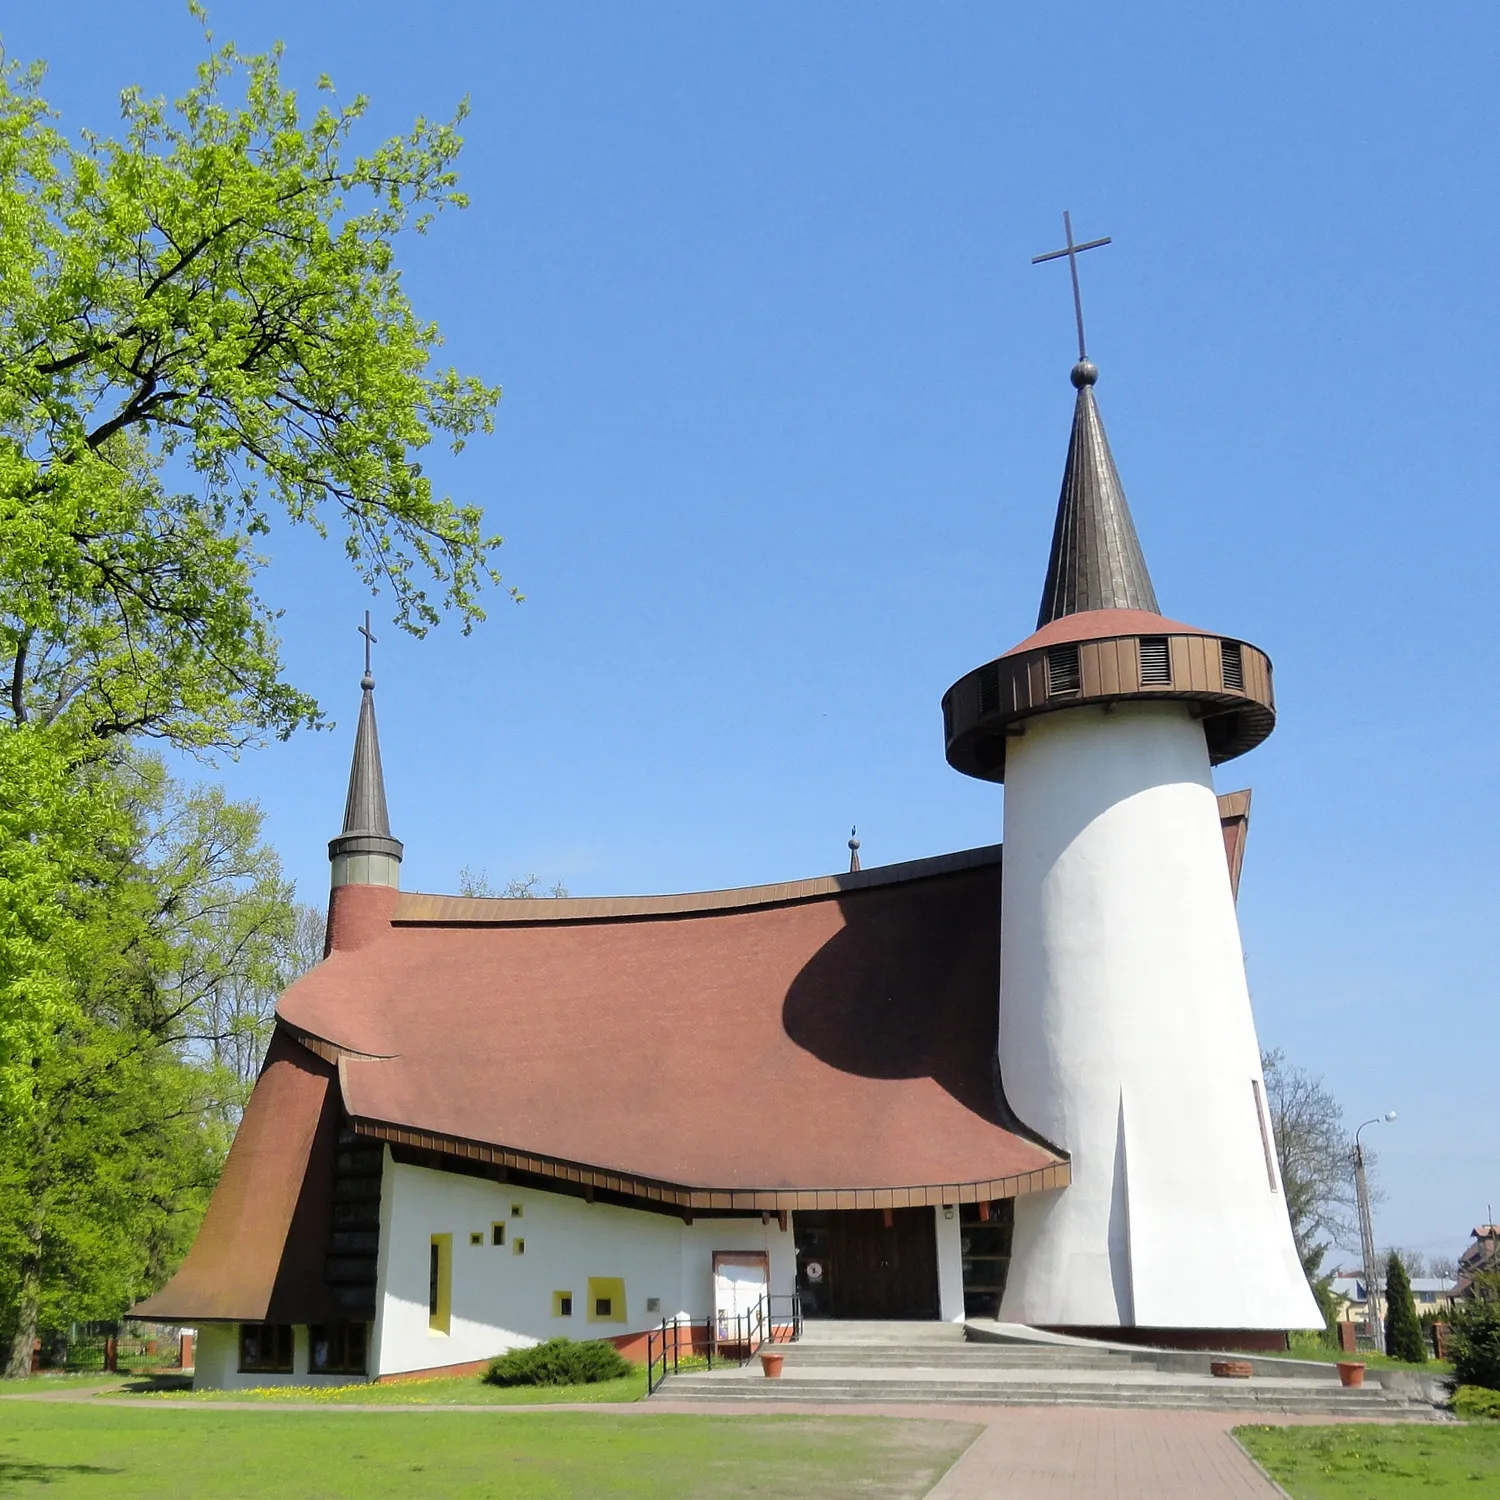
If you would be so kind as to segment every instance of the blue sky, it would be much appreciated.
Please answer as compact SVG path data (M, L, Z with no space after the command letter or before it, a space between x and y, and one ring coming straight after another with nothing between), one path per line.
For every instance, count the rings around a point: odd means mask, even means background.
M1241 911L1261 1039L1327 1078L1355 1123L1394 1106L1400 1122L1380 1128L1379 1238L1455 1254L1500 1191L1497 1167L1494 792L1496 704L1495 195L1492 5L1297 5L493 4L219 0L214 30L254 48L284 38L290 75L371 95L373 128L389 134L471 98L462 173L474 204L405 252L409 295L445 328L452 361L506 387L496 436L430 468L507 536L501 566L525 595L468 639L446 626L419 643L377 626L379 703L390 800L408 888L453 889L461 865L563 880L575 894L693 889L797 877L840 868L854 821L869 865L995 841L1002 794L946 768L938 700L952 679L1028 634L1035 616L1071 410L1072 327L1065 268L1027 263L1058 243L1064 206L1082 237L1115 237L1082 263L1099 399L1165 613L1258 642L1275 658L1282 722L1269 744L1219 774L1256 792ZM321 900L357 701L362 593L336 549L279 532L265 593L282 607L290 664L342 723L219 768L234 794L255 798L305 897ZM178 92L200 50L196 29L169 0L75 0L6 16L6 51L50 61L49 95L70 126L110 127L120 86Z

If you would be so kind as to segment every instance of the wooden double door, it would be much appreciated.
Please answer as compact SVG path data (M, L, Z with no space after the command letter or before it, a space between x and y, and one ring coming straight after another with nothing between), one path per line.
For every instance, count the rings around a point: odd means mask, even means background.
M794 1217L799 1286L806 1316L852 1319L933 1319L939 1315L935 1222L932 1208L912 1208L797 1212Z

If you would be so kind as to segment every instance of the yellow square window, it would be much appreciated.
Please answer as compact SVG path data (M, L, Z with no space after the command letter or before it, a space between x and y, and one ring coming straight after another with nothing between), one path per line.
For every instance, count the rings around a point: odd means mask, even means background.
M587 1283L587 1317L590 1322L627 1322L625 1289L623 1278L600 1278L590 1277Z
M553 1317L571 1317L573 1312L573 1293L569 1291L554 1291L553 1296Z

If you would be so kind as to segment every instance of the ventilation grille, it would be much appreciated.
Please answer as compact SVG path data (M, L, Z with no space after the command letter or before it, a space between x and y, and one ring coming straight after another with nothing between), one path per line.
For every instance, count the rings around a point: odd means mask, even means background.
M1222 677L1225 690L1244 692L1244 676L1241 643L1229 641L1220 641Z
M1140 638L1139 645L1140 671L1140 681L1143 686L1170 686L1172 681L1171 665L1168 639L1164 636L1150 636Z
M981 715L989 714L999 708L999 676L998 667L993 663L981 669L979 676L979 711Z
M1053 647L1047 654L1047 686L1049 697L1079 692L1081 685L1079 648L1076 644Z

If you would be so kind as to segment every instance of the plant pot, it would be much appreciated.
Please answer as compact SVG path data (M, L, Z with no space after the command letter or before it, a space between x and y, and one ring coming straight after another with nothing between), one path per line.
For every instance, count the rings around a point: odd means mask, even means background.
M782 1374L784 1355L780 1353L767 1353L763 1352L759 1356L763 1369L764 1377L769 1378L780 1378Z
M1211 1375L1222 1378L1249 1379L1254 1371L1250 1361L1242 1360L1212 1360L1210 1365Z
M1339 1361L1336 1366L1342 1386L1350 1388L1362 1387L1366 1365L1362 1362L1351 1362Z

